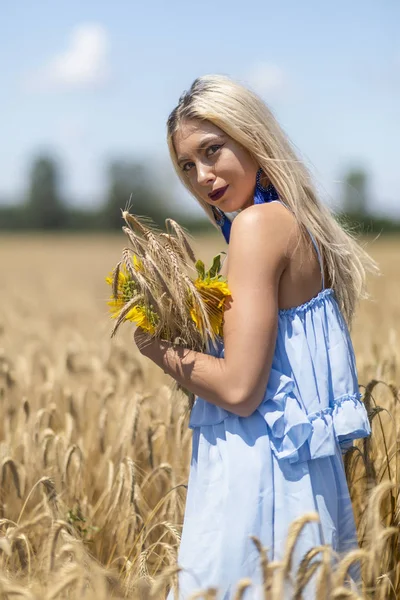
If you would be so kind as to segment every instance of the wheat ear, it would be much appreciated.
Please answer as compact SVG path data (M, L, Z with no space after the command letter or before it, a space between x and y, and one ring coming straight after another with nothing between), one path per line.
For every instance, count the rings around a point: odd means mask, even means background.
M119 314L116 322L113 328L111 333L111 337L114 337L118 329L121 324L125 319L125 318L132 308L137 304L141 297L141 295L137 293L130 301L124 305Z
M193 250L188 240L188 234L177 222L170 218L167 218L165 221L167 232L169 227L173 230L177 238L189 259L194 263L196 262L196 258Z
M119 298L118 297L119 277L120 269L122 262L123 261L119 261L113 271L112 286L112 290L113 298L115 299Z
M129 248L125 248L122 254L124 263L132 279L140 286L141 292L146 303L147 299L154 307L158 306L158 302L154 296L153 292L146 278L141 275L138 271L136 271L132 262L130 254L131 250Z
M154 254L155 259L163 259L163 255L160 252L160 247L162 247L156 236L154 232L150 227L146 227L143 222L133 215L124 211L123 213L123 217L128 226L132 228L134 233L135 230L139 232L147 242L149 251ZM153 229L155 229L155 225L153 222L152 225Z

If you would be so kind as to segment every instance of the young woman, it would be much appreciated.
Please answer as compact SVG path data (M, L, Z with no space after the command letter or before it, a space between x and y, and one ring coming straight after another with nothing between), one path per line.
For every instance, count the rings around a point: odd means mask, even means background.
M223 76L206 76L195 80L189 91L183 94L168 120L168 143L172 160L179 177L229 242L229 252L224 267L232 297L224 318L223 341L217 354L209 355L181 349L159 340L145 340L139 331L135 336L142 353L197 396L189 421L193 432L193 447L183 531L179 555L181 599L201 588L217 586L221 600L232 599L238 579L249 576L256 586L262 581L258 552L250 536L256 536L267 549L270 561L282 559L288 529L292 521L307 512L318 512L319 522L306 525L295 548L293 570L311 547L329 543L337 553L357 546L356 531L341 453L354 439L370 435L368 417L360 399L354 353L348 330L358 298L363 294L366 269L373 268L372 261L318 200L305 166L297 159L285 135L262 100L250 90ZM255 593L245 598L262 598Z

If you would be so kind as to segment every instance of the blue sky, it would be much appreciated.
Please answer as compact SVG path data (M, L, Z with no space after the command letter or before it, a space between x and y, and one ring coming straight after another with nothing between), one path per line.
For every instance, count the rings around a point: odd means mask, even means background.
M62 163L64 196L77 204L95 204L101 201L106 183L106 165L111 157L133 157L142 160L153 171L155 180L173 182L165 141L165 120L181 94L199 74L224 73L250 85L264 97L311 170L325 199L337 206L341 195L343 171L348 165L363 166L370 172L372 207L375 211L400 216L400 178L398 140L400 136L400 4L398 0L338 0L329 3L315 0L269 2L265 0L218 0L150 2L90 0L59 3L46 0L34 3L27 0L2 6L0 25L1 44L0 69L2 81L0 99L0 198L12 201L23 195L32 157L39 151L53 151ZM177 182L173 192L185 207L196 206Z

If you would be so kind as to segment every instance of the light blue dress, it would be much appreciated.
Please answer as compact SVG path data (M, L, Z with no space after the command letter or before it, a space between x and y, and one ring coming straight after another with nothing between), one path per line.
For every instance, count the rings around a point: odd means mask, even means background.
M249 536L257 536L267 550L270 561L283 558L288 529L292 521L307 512L317 511L321 522L306 525L294 551L293 569L294 573L302 558L311 547L329 543L339 553L357 546L355 523L345 475L341 451L351 445L353 440L370 435L370 426L365 408L360 398L354 352L347 326L340 311L332 289L323 289L316 297L298 307L279 311L277 341L271 370L264 398L252 415L242 418L197 396L188 425L193 429L192 454L182 537L178 558L182 571L179 576L180 593L179 600L185 600L195 591L212 585L219 589L218 600L232 600L238 579L250 577L255 586L245 593L245 600L265 598L259 589L262 581L258 552ZM224 348L221 340L216 356L224 357ZM314 598L312 583L305 598ZM167 600L177 600L171 590Z

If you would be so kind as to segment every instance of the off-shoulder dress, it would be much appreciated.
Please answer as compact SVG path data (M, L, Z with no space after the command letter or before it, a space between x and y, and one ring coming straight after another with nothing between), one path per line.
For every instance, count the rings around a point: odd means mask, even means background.
M197 397L191 413L189 426L193 429L192 452L183 529L178 561L182 570L179 575L180 591L179 600L202 588L215 585L220 591L217 600L227 600L233 598L237 580L248 576L254 583L254 589L247 592L246 599L264 598L258 588L262 580L258 550L249 536L256 536L267 549L269 560L279 560L283 556L288 529L292 521L307 512L317 512L321 521L305 525L296 545L293 558L294 572L308 550L315 545L330 544L338 554L357 546L355 523L341 454L354 440L370 435L370 426L365 408L360 399L354 351L348 329L331 288L325 289L322 272L322 291L308 302L294 308L279 311L277 340L269 379L263 400L249 417L241 417ZM221 339L215 355L224 357L224 347ZM321 265L321 256L312 237ZM167 599L175 599L172 590Z

